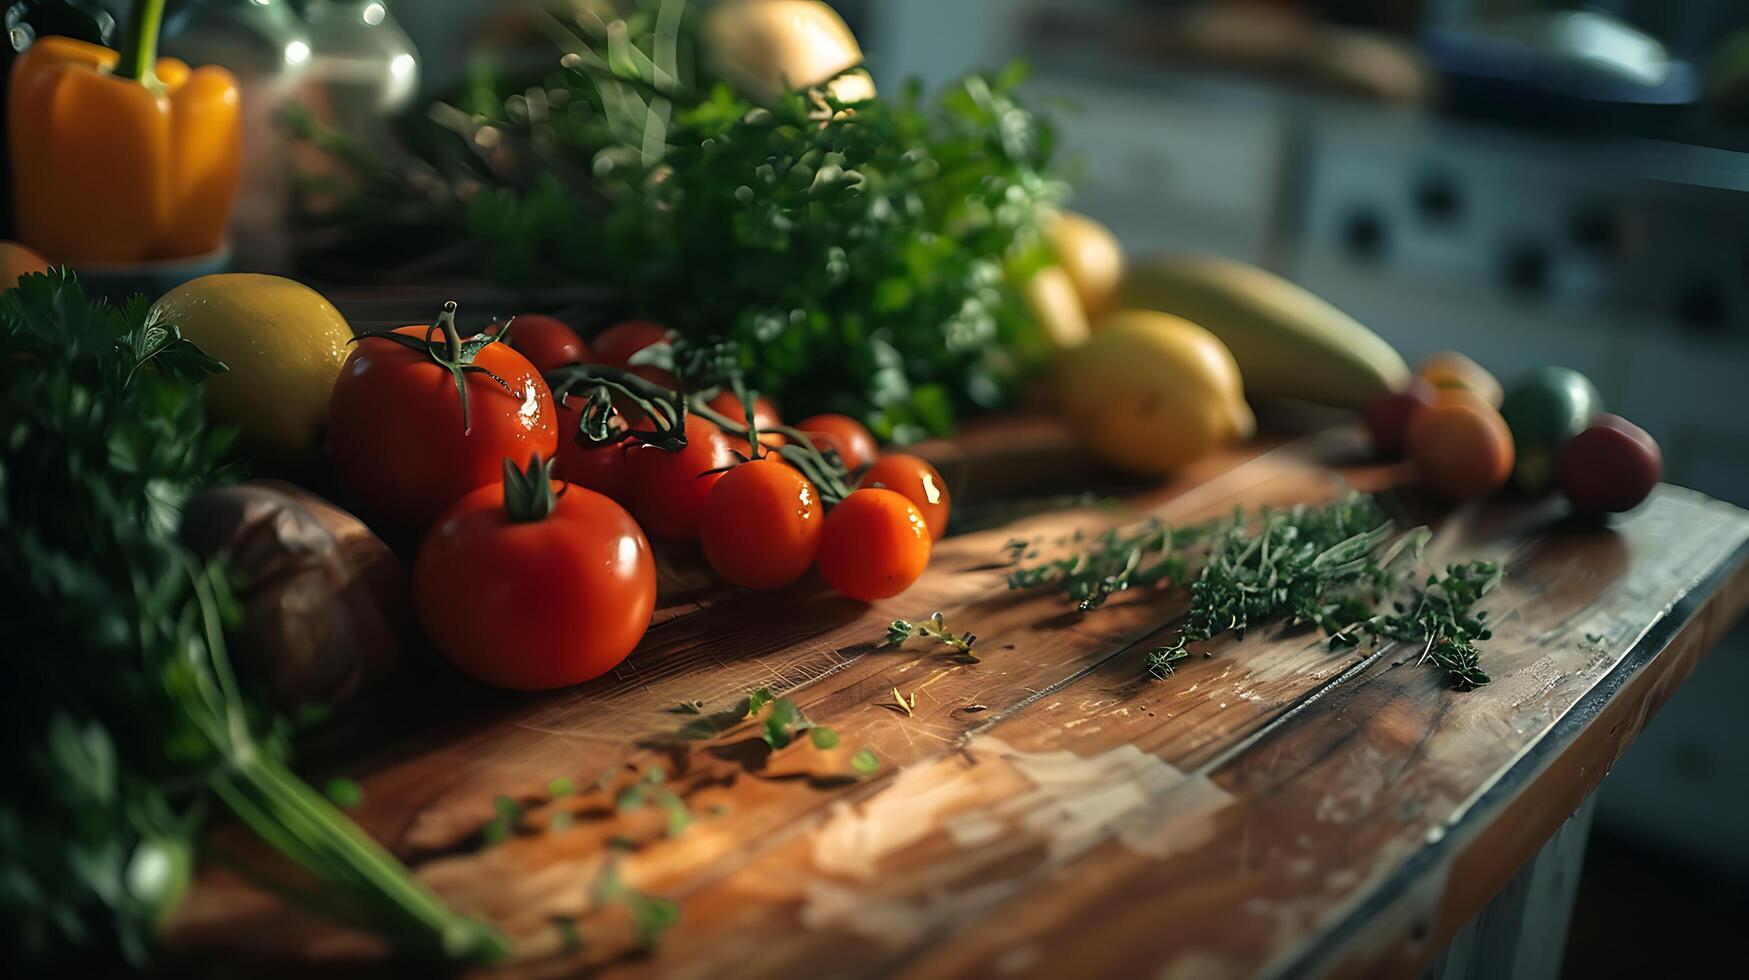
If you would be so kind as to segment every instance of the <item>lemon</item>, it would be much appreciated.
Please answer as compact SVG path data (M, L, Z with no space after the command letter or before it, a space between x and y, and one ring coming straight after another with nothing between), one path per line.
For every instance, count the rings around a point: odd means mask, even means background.
M1097 319L1113 307L1113 299L1125 271L1126 261L1120 244L1112 232L1101 223L1075 212L1063 211L1054 216L1045 227L1045 234L1061 266L1073 283L1088 317Z
M1061 356L1056 375L1058 404L1087 449L1106 464L1141 475L1163 476L1234 440L1250 437L1256 424L1244 397L1239 367L1226 347L1209 331L1177 316L1148 311L1122 310L1105 317L1089 341Z
M199 277L171 290L155 303L155 311L211 356L227 364L229 372L211 377L207 385L207 415L217 424L238 427L240 446L265 461L288 464L307 461L313 454L327 419L331 390L349 350L352 331L343 316L319 293L293 280L270 275L231 273Z

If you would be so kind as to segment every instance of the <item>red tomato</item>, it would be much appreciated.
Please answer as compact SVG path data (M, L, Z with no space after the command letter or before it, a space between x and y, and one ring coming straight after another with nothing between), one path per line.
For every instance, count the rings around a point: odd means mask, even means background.
M691 540L697 538L708 495L723 473L715 472L735 463L722 432L717 426L697 415L688 414L685 425L687 446L672 453L652 446L636 445L626 450L625 459L629 472L631 509L644 529L654 538L666 540Z
M772 449L787 442L784 436L776 432L767 430L783 424L774 401L764 396L756 396L754 404L754 419L760 431L761 445ZM745 424L746 413L740 399L731 391L723 391L707 401L707 406L722 415L740 424ZM731 449L745 458L752 458L751 447L746 439L724 431Z
M859 487L884 487L899 493L911 501L924 517L932 539L939 539L946 529L950 513L951 503L947 485L936 468L921 458L903 453L889 453L881 456L861 479Z
M735 467L719 478L709 495L698 535L709 564L728 582L750 588L769 589L781 588L799 579L815 561L819 548L825 515L814 485L793 467L769 455Z
M558 422L558 443L555 473L558 479L601 493L624 505L630 500L630 473L625 456L630 444L626 440L599 446L585 446L578 439L578 429L582 400L574 397L566 400L565 404L556 406Z
M624 509L606 497L580 487L564 486L553 511L543 519L521 523L511 521L504 506L504 488L500 485L479 488L456 502L426 536L414 568L415 601L421 622L435 646L461 670L488 684L520 690L544 690L583 682L611 670L633 650L648 628L656 597L656 574L649 542Z
M1579 510L1603 513L1618 513L1632 509L1648 497L1661 477L1662 463L1661 450L1653 438L1641 428L1615 415L1601 414L1592 419L1589 427L1570 440L1560 453L1558 460L1559 479L1563 492Z
M1434 402L1439 390L1423 378L1414 378L1406 388L1398 391L1384 392L1373 397L1366 406L1365 419L1375 446L1380 454L1394 458L1403 456L1407 451L1410 424L1417 413Z
M591 345L596 362L603 365L630 369L635 374L668 388L675 388L677 383L673 373L648 366L631 366L627 363L633 355L647 347L668 340L669 332L665 327L651 321L627 320L610 326L596 335Z
M344 363L331 393L329 428L330 450L338 475L367 512L400 526L423 527L433 521L454 501L471 490L499 482L505 458L525 460L535 453L550 457L557 447L555 412L548 386L527 359L501 342L480 349L473 363L491 373L471 372L464 375L469 397L467 429L453 376L424 353L381 338L361 338ZM401 327L394 332L424 339L428 326Z
M796 429L808 434L815 447L823 451L828 448L836 449L848 470L854 471L873 462L878 454L878 446L869 430L855 419L840 414L824 414L811 417L795 425Z
M864 601L888 598L904 591L920 576L927 565L932 542L924 518L915 505L894 490L867 488L854 491L827 514L817 563L830 586L847 596Z
M581 363L589 363L591 355L588 348L577 334L563 322L553 317L537 314L520 314L512 319L509 343L516 350L521 353L543 374L559 367Z

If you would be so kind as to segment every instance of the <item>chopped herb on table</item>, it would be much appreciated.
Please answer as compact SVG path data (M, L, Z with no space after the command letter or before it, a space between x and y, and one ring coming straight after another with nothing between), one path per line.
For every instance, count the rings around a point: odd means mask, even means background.
M1330 505L1261 511L1251 518L1237 511L1232 518L1174 529L1152 519L1134 528L1109 530L1069 556L1015 569L1009 576L1010 589L1058 588L1084 612L1096 609L1112 596L1128 589L1170 582L1188 584L1190 607L1176 638L1146 653L1147 671L1156 678L1168 678L1190 653L1189 645L1230 632L1242 638L1248 629L1273 621L1314 625L1330 633L1332 647L1355 646L1363 637L1421 648L1420 660L1444 669L1456 690L1469 690L1489 682L1476 644L1489 638L1485 613L1474 607L1501 580L1502 569L1491 561L1451 565L1443 575L1433 575L1387 612L1376 611L1392 596L1404 592L1405 581L1429 536L1423 527L1400 534L1371 497L1356 495ZM1027 541L1009 547L1015 555L1030 554Z

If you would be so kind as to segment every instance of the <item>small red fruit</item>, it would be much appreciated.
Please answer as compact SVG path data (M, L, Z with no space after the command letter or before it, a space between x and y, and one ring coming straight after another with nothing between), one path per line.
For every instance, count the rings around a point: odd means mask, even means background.
M1407 451L1409 430L1414 417L1420 410L1432 404L1439 390L1426 380L1415 378L1404 389L1380 393L1373 397L1366 407L1365 419L1376 449L1383 456L1401 458Z
M847 469L853 472L873 462L878 454L878 446L873 436L864 425L851 417L839 414L815 415L798 423L794 427L808 435L816 448L822 451L831 448L837 451Z
M642 320L628 320L610 326L596 335L591 345L595 362L605 366L624 368L659 385L672 389L676 387L676 379L672 373L650 366L633 366L628 363L632 356L650 346L669 341L669 331L660 324Z
M796 469L770 455L732 468L717 481L709 496L698 534L707 559L720 576L734 584L757 589L778 589L799 579L813 563L819 551L825 514L814 485Z
M1588 427L1567 443L1558 457L1559 480L1563 492L1578 509L1589 512L1618 513L1633 509L1649 496L1661 477L1662 465L1661 451L1655 440L1641 428L1615 415L1601 414L1594 417Z
M625 451L625 459L630 475L629 505L635 517L651 537L664 540L696 540L709 494L725 469L735 462L721 430L708 420L690 413L685 421L686 447L671 452L649 445L635 445Z
M828 584L850 598L867 601L893 597L911 586L927 567L932 542L925 521L915 505L896 491L877 488L856 489L827 514L817 563Z
M947 485L936 468L919 457L902 453L890 453L881 456L863 477L859 485L863 487L884 487L899 493L911 501L923 516L933 539L939 539L946 530L950 514L951 502Z
M527 358L543 375L559 367L589 362L590 352L579 336L567 325L554 317L537 314L523 314L515 316L510 323L509 345Z

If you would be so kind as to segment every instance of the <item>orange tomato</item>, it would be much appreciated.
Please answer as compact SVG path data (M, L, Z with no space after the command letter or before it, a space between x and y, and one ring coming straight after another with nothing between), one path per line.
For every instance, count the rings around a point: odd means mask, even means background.
M822 533L818 563L821 573L832 587L848 597L869 602L897 595L914 583L927 566L932 540L923 517L915 505L894 490L867 488L854 491L828 513Z
M1410 422L1408 451L1421 481L1431 489L1447 497L1460 499L1488 495L1504 485L1512 470L1515 452L1510 430L1496 409L1478 396L1464 389L1443 390L1432 403L1418 411Z
M861 423L851 417L839 414L823 414L810 417L796 424L794 428L808 435L816 448L823 452L828 448L836 449L846 468L852 472L873 462L878 454L878 445L869 430Z
M814 562L820 547L825 514L814 485L796 469L774 457L768 456L737 466L725 473L710 492L698 532L707 561L727 582L751 588L775 590L799 579Z
M677 382L672 373L650 366L631 366L628 362L633 355L650 346L668 341L669 331L660 324L642 320L628 320L610 326L596 335L590 346L596 363L607 366L624 368L655 383L671 389L676 388Z
M485 371L465 373L469 405L467 428L453 375L424 353L385 339L362 338L344 362L330 397L329 438L331 454L341 480L367 512L397 525L420 528L432 522L456 499L476 488L499 483L505 458L525 460L534 454L551 457L558 440L552 396L537 370L523 356L502 343L487 344L472 362ZM399 328L394 332L424 339L429 329L425 324Z
M625 462L629 472L630 506L636 519L653 538L665 540L696 540L706 503L715 484L735 461L720 428L696 414L688 414L685 423L687 446L672 452L647 445L634 445L625 451Z
M1468 356L1454 351L1442 351L1429 356L1418 368L1417 376L1441 390L1461 389L1472 392L1491 406L1498 408L1503 401L1504 393L1500 382L1488 371Z
M947 485L936 468L919 457L902 453L890 453L881 456L860 481L859 487L882 487L898 492L912 502L923 516L933 539L939 539L946 530L950 514L951 502Z
M579 336L567 325L554 317L537 314L519 314L510 321L509 345L522 354L543 374L563 366L590 362L590 351Z
M22 275L30 273L42 273L49 271L49 265L43 257L32 250L20 244L8 241L0 241L0 290L14 288Z
M596 678L616 666L635 648L649 626L657 591L655 568L648 540L624 509L606 497L577 486L561 486L553 511L539 521L513 522L506 513L502 484L478 488L456 502L426 536L415 564L413 585L419 619L436 648L461 670L488 684L519 690L547 690Z

